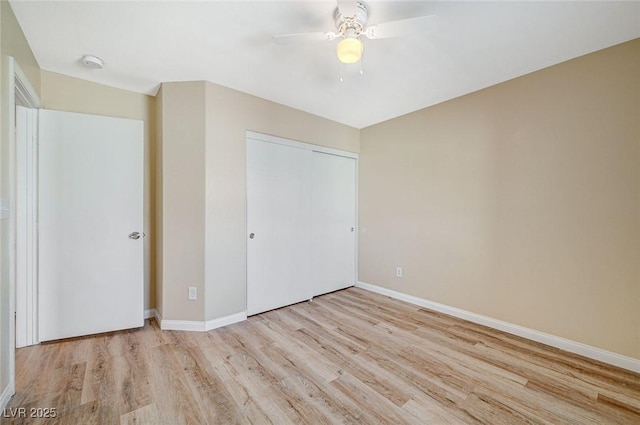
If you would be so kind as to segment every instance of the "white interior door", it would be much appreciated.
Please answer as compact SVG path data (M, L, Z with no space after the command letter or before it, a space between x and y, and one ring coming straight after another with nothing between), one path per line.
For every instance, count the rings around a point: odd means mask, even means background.
M311 233L309 219L311 212L311 199L309 191L311 184L311 151L257 140L247 139L247 310L248 314L254 314L302 301L311 298L313 294L309 284L311 269L310 237Z
M46 110L40 110L39 122L39 335L41 341L51 340L143 326L143 123L140 121Z
M318 152L313 152L312 161L312 217L311 221L312 235L312 271L314 295L322 294L351 286L355 284L356 233L356 159Z

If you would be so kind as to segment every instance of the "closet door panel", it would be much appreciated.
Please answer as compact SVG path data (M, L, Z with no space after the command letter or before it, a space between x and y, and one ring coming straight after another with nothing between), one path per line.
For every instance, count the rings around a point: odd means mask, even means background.
M355 284L356 236L356 159L317 152L313 152L312 161L312 205L311 228L312 275L314 296L351 286Z
M247 312L251 315L277 308L311 298L313 294L311 287L311 231L310 227L311 207L311 151L303 149L255 140L247 139Z

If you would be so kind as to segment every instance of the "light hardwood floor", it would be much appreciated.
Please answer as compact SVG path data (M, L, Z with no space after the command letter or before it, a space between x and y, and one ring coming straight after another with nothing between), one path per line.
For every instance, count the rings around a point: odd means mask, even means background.
M2 419L2 423L75 424L283 424L294 423L327 424L345 423L356 424L640 424L640 375L635 374L504 333L355 288L350 288L303 303L251 317L244 322L205 333L161 331L153 320L140 329L28 347L17 351L17 391L8 408L56 408L56 419Z

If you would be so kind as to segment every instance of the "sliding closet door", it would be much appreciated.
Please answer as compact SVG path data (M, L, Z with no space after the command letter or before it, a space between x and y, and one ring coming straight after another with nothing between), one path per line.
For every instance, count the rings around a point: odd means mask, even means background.
M311 198L309 192L311 184L311 151L247 138L247 312L251 315L298 302L312 297L310 284L311 267L310 236Z
M312 236L312 278L314 295L322 294L351 286L355 284L356 210L356 159L317 152L313 152L312 161L312 216L311 220Z

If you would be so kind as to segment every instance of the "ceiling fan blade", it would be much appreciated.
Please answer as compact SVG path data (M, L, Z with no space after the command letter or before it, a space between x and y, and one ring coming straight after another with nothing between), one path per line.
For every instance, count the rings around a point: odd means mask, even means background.
M312 32L310 33L303 33L289 34L279 35L273 36L274 41L279 44L288 44L300 42L325 41L332 40L338 36L333 32Z
M411 18L400 20L386 22L371 26L365 29L364 35L368 38L373 39L399 37L419 33L423 33L434 31L436 22L437 15L428 15L419 17Z

